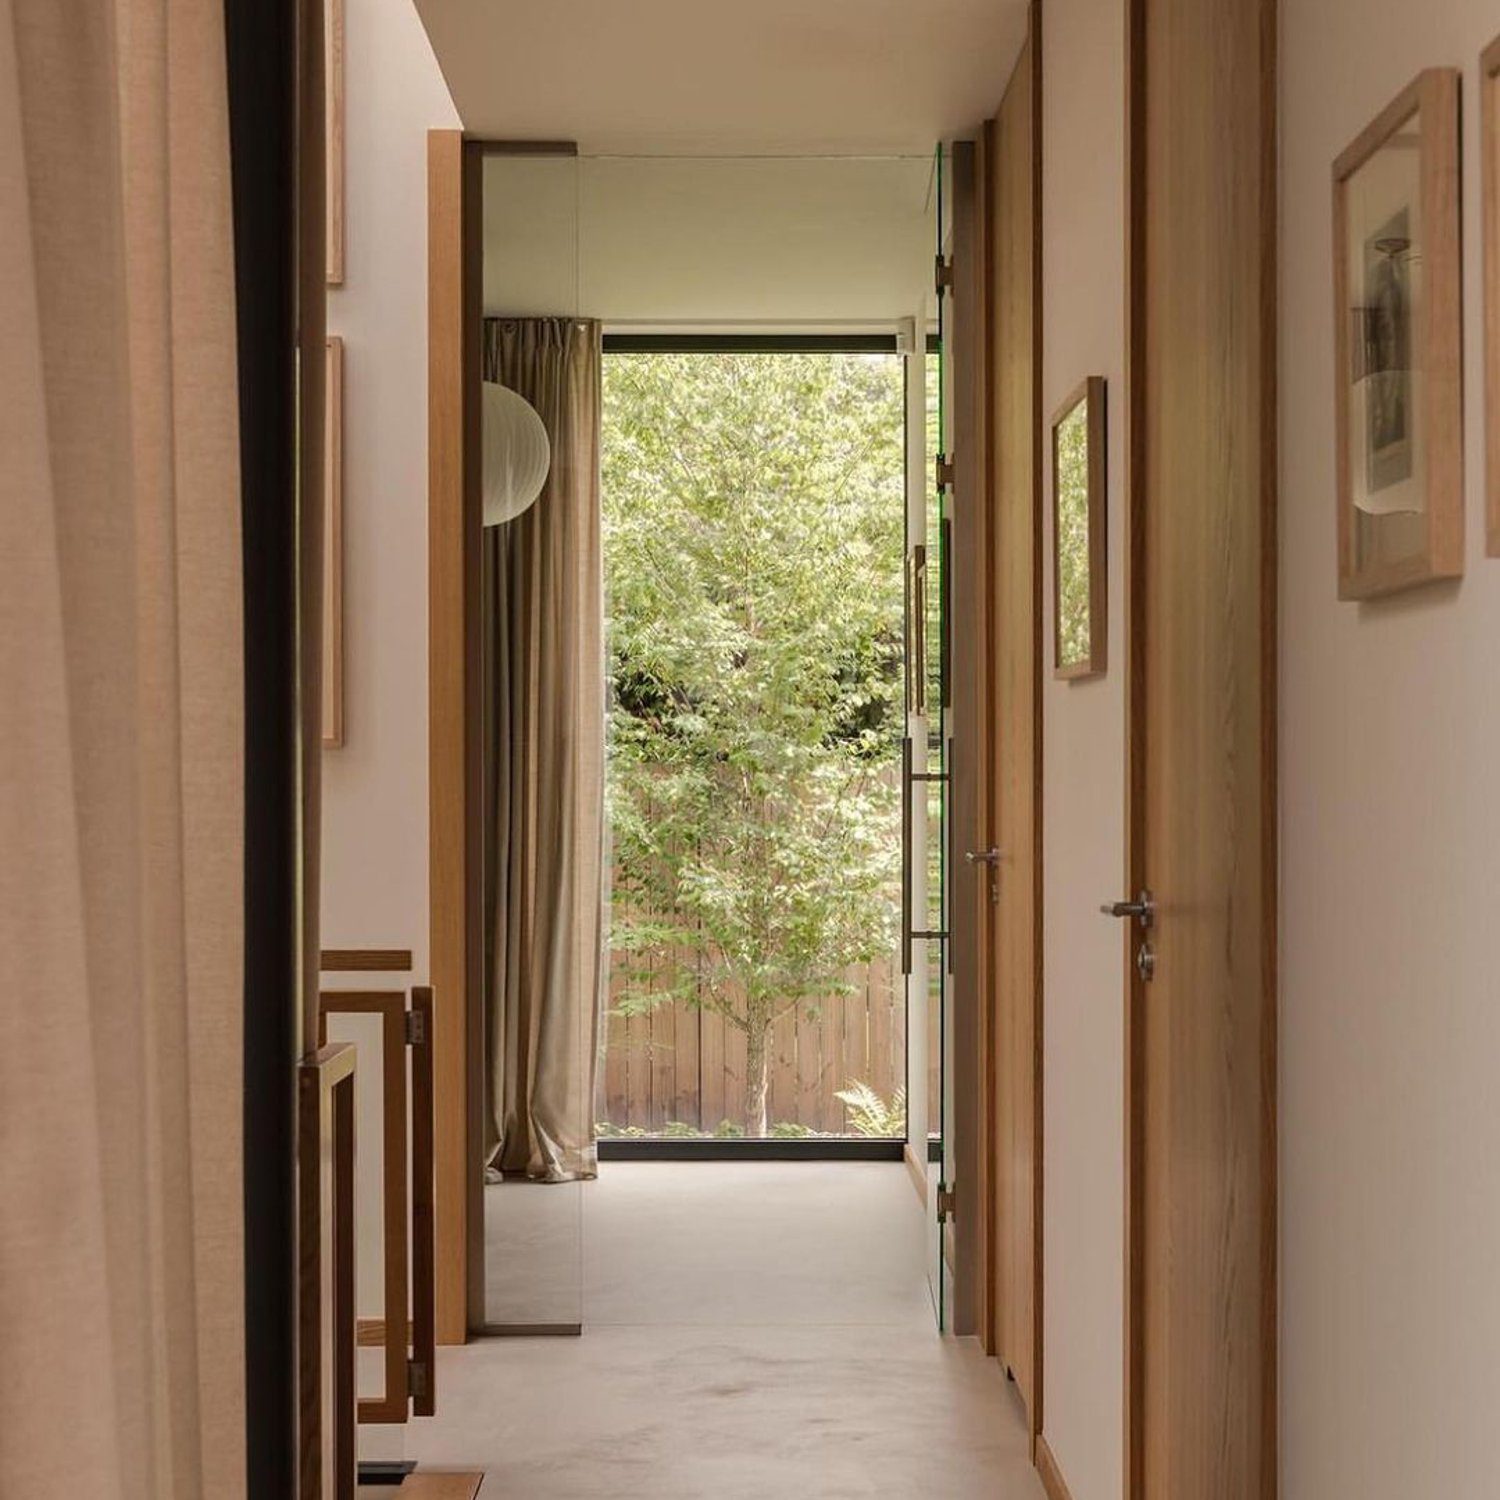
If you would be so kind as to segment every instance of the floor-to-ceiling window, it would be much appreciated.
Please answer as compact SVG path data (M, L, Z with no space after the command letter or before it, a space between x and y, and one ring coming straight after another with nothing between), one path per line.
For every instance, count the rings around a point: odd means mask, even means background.
M906 1136L906 1014L899 960L905 529L905 363L890 341L605 339L602 486L610 712L607 810L612 878L607 1039L596 1110L601 1137L702 1139L870 1137L898 1141Z

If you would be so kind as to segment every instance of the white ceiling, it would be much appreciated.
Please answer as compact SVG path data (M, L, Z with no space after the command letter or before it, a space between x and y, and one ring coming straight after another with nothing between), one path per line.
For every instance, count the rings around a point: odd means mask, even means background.
M940 140L967 134L994 111L1024 36L1026 0L415 0L462 120L469 132L486 137L573 140L589 154L874 154L927 152Z

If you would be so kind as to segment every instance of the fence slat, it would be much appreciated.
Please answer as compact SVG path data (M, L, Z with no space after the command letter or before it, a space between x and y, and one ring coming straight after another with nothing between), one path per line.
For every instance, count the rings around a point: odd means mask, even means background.
M903 1082L904 1065L897 1069L893 1052L893 1035L899 1031L894 1010L896 994L889 960L881 960L871 965L868 977L870 1011L869 1028L871 1057L870 1072L872 1086L884 1099L890 1099Z
M797 1086L799 1062L795 1012L787 1012L775 1020L770 1039L770 1058L767 1115L768 1126L781 1121L797 1120Z
M712 1132L725 1117L724 1037L726 1022L716 1011L702 1011L699 1020L700 1081L701 1099L700 1110L702 1129Z

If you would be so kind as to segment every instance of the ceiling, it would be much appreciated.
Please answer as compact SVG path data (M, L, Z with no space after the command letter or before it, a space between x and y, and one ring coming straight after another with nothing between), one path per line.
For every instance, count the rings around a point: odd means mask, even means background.
M1025 32L1026 0L415 0L464 126L473 134L493 138L571 140L587 154L706 155L928 153L938 140L966 135L994 111Z

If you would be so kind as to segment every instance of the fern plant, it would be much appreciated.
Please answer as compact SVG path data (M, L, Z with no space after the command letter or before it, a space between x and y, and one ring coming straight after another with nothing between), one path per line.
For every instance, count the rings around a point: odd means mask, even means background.
M866 1082L854 1080L835 1095L845 1106L849 1129L856 1135L881 1138L904 1137L906 1130L906 1090L899 1087L887 1102Z

